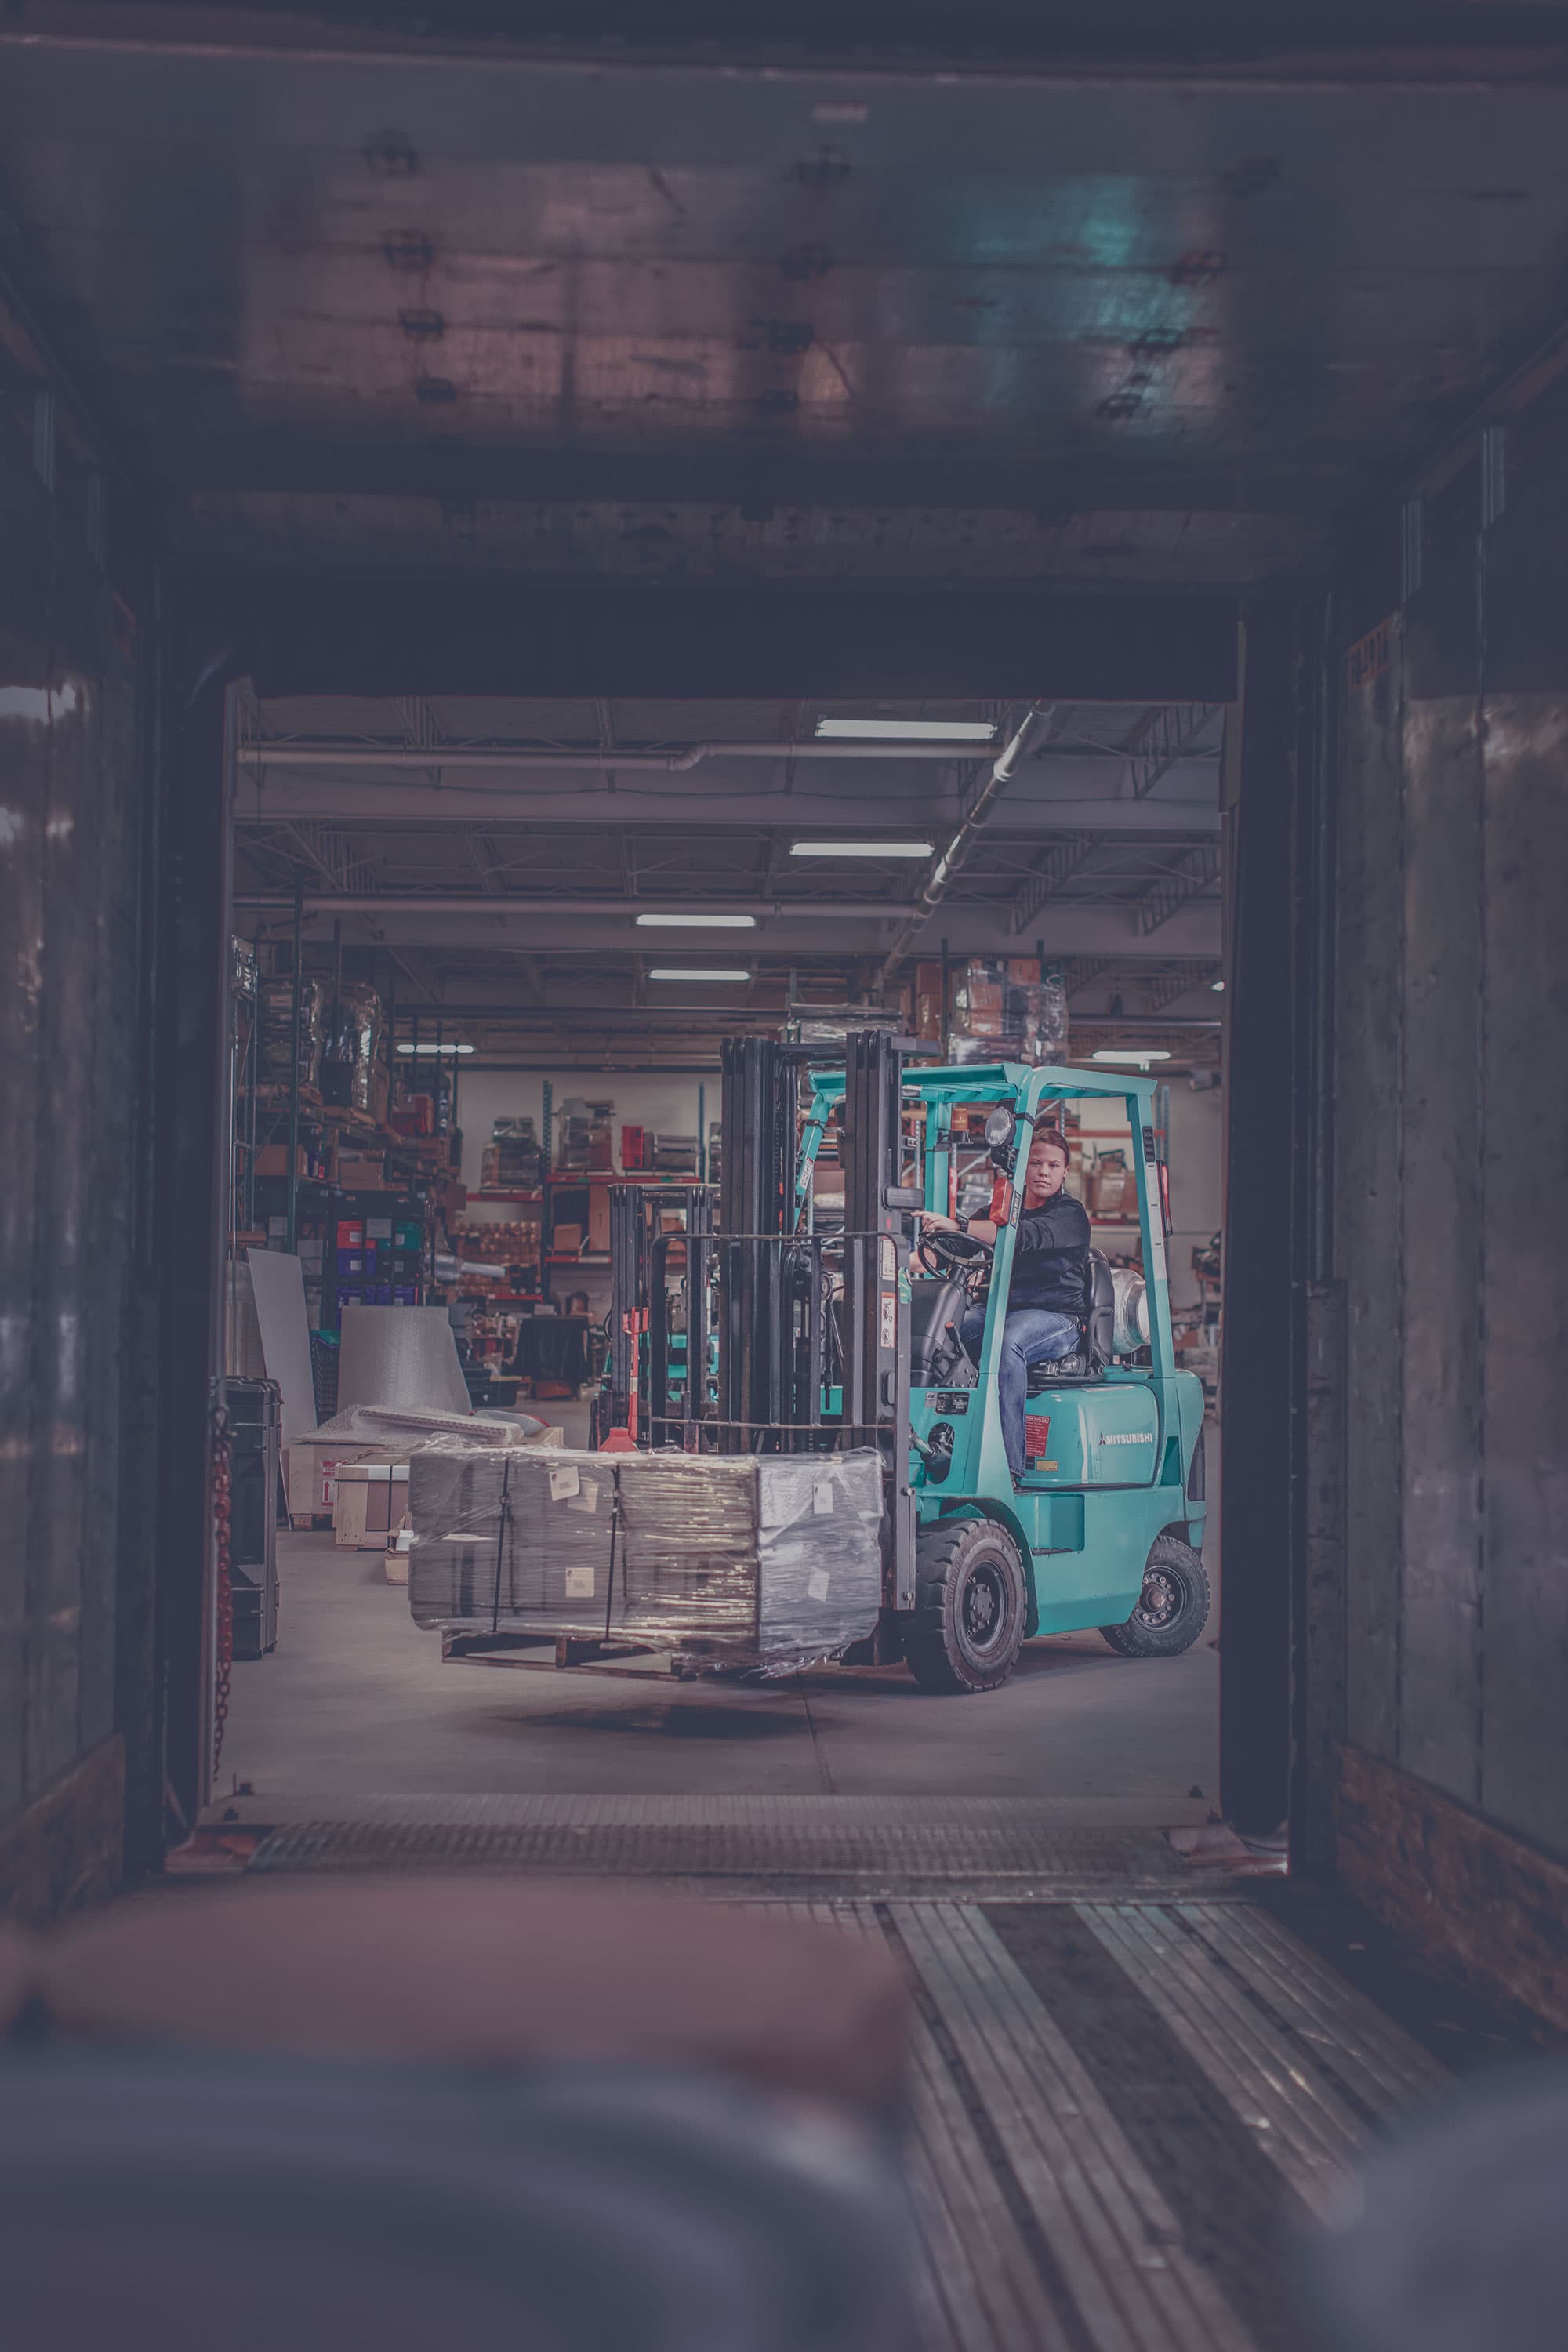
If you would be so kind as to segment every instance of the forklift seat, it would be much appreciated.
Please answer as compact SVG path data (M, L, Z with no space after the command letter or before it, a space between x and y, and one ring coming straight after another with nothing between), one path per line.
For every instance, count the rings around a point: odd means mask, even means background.
M955 1370L968 1360L958 1336L969 1301L963 1284L952 1278L916 1281L910 1287L910 1388L939 1387L951 1381Z
M1055 1387L1100 1378L1114 1351L1116 1301L1111 1267L1100 1250L1091 1247L1089 1254L1089 1305L1080 1324L1081 1344L1079 1354L1059 1360L1041 1360L1028 1367L1026 1391L1032 1395Z

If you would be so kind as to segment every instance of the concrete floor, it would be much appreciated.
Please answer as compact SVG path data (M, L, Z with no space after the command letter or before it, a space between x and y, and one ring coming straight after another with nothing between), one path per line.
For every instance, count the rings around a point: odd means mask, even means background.
M442 1662L439 1637L413 1626L405 1591L386 1585L380 1555L337 1552L328 1533L281 1537L279 1647L266 1660L237 1663L217 1794L247 1782L258 1797L379 1794L984 1795L1054 1798L1089 1821L1117 1815L1157 1825L1191 1815L1194 1789L1213 1799L1217 1790L1217 1624L1181 1660L1137 1663L1118 1658L1093 1632L1031 1643L1011 1684L985 1696L937 1697L921 1693L902 1668L819 1670L779 1683L679 1685L641 1660L637 1675L555 1670L542 1649L526 1666ZM1214 1574L1218 1541L1205 1548Z

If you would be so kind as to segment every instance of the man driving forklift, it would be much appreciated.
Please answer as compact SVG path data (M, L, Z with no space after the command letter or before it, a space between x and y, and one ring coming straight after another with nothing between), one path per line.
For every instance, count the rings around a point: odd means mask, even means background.
M998 1365L1000 1421L1008 1462L1016 1486L1024 1481L1026 1396L1030 1365L1072 1357L1079 1348L1088 1297L1090 1221L1081 1203L1063 1190L1070 1155L1058 1129L1042 1126L1033 1136L1026 1170L1023 1206L1016 1234L1013 1270ZM956 1231L988 1249L995 1245L999 1227L992 1218L950 1217L928 1212L921 1218L922 1232ZM957 1335L973 1360L979 1362L987 1307L984 1297L966 1309Z

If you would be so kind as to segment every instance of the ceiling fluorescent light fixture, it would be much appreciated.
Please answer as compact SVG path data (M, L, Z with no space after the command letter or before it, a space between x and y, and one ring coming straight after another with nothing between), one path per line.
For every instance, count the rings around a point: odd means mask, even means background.
M647 977L651 982L713 982L743 983L749 982L752 976L749 970L737 968L657 968L649 971Z
M984 743L994 740L998 731L994 722L909 719L818 718L815 730L817 740L896 741L917 743Z
M852 857L894 859L925 859L933 854L934 845L926 841L906 840L882 842L861 840L805 840L792 843L790 855L802 857Z
M1098 1063L1119 1065L1134 1065L1140 1067L1145 1067L1152 1063L1168 1061L1172 1055L1165 1049L1098 1049L1091 1057Z
M700 911L692 910L686 912L645 912L636 915L636 925L640 928L665 928L679 929L696 928L748 929L756 928L756 918L750 914Z
M401 1055L432 1056L454 1054L460 1055L472 1055L477 1048L470 1043L444 1042L439 1044L432 1043L401 1043L396 1049Z

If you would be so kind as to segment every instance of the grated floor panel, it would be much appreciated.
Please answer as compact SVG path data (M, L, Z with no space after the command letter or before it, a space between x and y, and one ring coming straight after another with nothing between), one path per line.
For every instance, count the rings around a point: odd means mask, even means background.
M1076 1825L1047 1801L605 1798L410 1801L388 1798L277 1823L256 1853L252 1872L536 1869L660 1879L887 1940L913 2000L908 2160L918 2223L916 2284L924 2352L1302 2352L1292 2247L1299 2231L1331 2212L1360 2154L1449 2079L1427 2051L1272 1916L1249 1885L1197 1881L1154 1830Z

